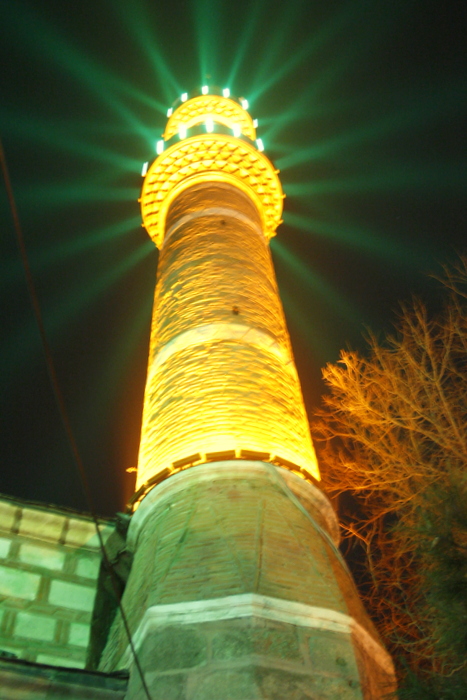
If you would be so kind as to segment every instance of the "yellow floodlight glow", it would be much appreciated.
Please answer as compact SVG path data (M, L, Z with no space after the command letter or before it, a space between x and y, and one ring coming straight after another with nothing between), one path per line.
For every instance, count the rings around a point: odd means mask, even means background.
M228 98L230 97L230 89L228 88L224 88L222 92L223 96L223 97Z
M202 87L202 93L203 95L207 95L209 92L209 87L206 85Z

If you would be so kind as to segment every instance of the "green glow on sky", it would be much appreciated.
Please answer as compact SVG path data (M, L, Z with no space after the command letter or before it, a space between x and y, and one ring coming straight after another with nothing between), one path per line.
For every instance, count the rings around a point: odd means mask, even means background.
M51 343L58 345L60 337L66 337L67 329L77 322L79 316L98 300L99 296L104 295L131 269L136 266L149 255L154 253L154 244L148 239L144 244L137 248L129 255L114 266L95 276L91 282L88 273L85 286L81 280L67 290L64 283L59 297L48 301L44 314L45 328ZM36 352L37 336L37 329L32 314L24 323L20 324L4 343L4 357L11 369L11 381L14 381L14 371L29 363L32 352Z
M66 262L88 252L101 246L105 247L110 243L114 243L120 237L127 237L134 236L135 232L141 225L141 220L139 215L89 231L85 231L81 235L71 238L65 237L61 242L55 242L53 246L45 248L35 248L29 251L30 262L35 275ZM0 275L4 285L10 285L14 279L24 274L22 269L18 266L13 266L7 261L1 261L0 266Z
M30 206L36 206L47 201L52 208L73 204L77 202L108 201L121 201L134 202L138 195L138 191L134 188L123 188L109 182L105 185L96 178L97 182L82 182L56 183L52 184L48 183L25 186L22 191L21 202Z
M278 239L274 238L271 243L276 254L287 264L294 279L300 280L301 285L307 287L313 292L315 297L329 306L340 315L353 320L358 323L361 319L361 315L353 305L340 294L330 285L326 281L320 274L313 270L296 255L292 252Z
M232 61L230 71L225 86L230 87L238 82L241 83L242 77L238 78L242 64L245 60L248 52L255 39L255 37L261 29L261 15L269 4L269 0L258 0L252 7L248 21L243 24L239 38L237 50L232 57Z
M364 227L336 221L328 221L324 217L320 219L290 212L284 212L284 222L288 225L306 232L313 236L321 236L352 248L361 250L374 256L400 264L412 264L416 258L417 251L407 245L407 247L395 243L394 239L385 236L382 231L371 231Z
M199 60L200 85L209 84L219 85L220 77L218 74L217 62L213 61L213 57L220 55L222 49L220 35L220 28L224 26L221 9L222 3L213 3L209 0L198 0L192 4L192 8Z
M160 42L157 33L157 28L151 20L147 9L142 2L135 2L129 3L125 1L119 0L116 4L117 10L124 25L131 33L135 41L135 48L142 51L156 82L155 87L163 91L166 102L156 101L158 112L165 117L167 109L183 90L170 68L168 61L159 48ZM158 94L159 90L155 89L153 94ZM150 98L154 99L152 94ZM144 97L148 99L149 95Z
M141 168L141 162L135 159L95 144L96 138L89 140L89 134L76 135L76 131L83 131L82 128L75 129L71 124L58 124L44 118L33 117L29 114L16 112L5 109L0 120L3 132L24 139L40 143L61 153L67 152L84 159L89 159L112 166L111 172L115 177L115 172L124 170L132 173L139 172ZM55 157L51 154L51 158Z

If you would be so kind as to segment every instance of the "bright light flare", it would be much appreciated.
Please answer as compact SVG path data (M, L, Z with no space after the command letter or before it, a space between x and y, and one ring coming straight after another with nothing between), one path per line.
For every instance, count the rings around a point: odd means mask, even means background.
M187 129L185 125L180 125L179 130L179 138L181 139L185 139L187 136Z
M224 88L222 92L223 96L223 97L228 98L230 97L230 89L228 88Z
M149 162L145 162L142 167L141 175L144 177L147 174Z
M205 122L206 132L211 133L214 131L214 122L212 118L208 118Z
M205 86L202 86L202 93L203 95L207 95L209 92L209 88L206 84Z
M236 123L233 127L233 134L236 138L240 138L241 136L241 126L237 124Z
M182 102L186 102L188 98L188 94L185 92L186 93L182 93L181 98L180 97L181 101Z
M158 140L156 144L156 149L157 155L160 155L164 150L164 141L162 140Z
M261 138L258 138L256 141L257 146L258 150L258 151L263 152L264 150L264 146L263 142Z
M244 110L248 110L249 106L249 103L247 99L243 98L240 101L241 105Z

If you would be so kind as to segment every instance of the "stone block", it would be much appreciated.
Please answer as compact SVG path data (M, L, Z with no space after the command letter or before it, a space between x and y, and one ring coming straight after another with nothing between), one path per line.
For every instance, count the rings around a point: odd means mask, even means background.
M255 676L254 670L250 668L243 669L219 670L201 676L199 681L190 697L190 700L263 700L266 696L262 695ZM286 695L282 695L279 700L284 700L289 697L295 700L302 700L301 696ZM309 695L306 700L311 700Z
M94 600L96 591L95 588L90 587L59 580L52 581L49 596L49 602L53 605L61 606L70 609L91 612L93 608Z
M64 516L54 514L48 511L36 510L28 508L23 508L19 528L19 534L37 539L47 540L53 542L58 542L61 536L64 524L66 520Z
M141 663L144 671L164 671L193 668L205 664L207 655L206 642L203 635L194 628L186 626L171 626L149 631L143 642L143 650L141 654Z
M0 537L0 558L6 558L8 555L10 548L11 543L11 539Z
M315 698L323 700L364 700L359 685L353 686L347 679L305 674L264 667L258 667L255 674L260 691L260 698L266 698L270 700L283 700L288 697L294 700L310 700ZM218 700L223 700L229 696L220 696Z
M325 630L313 630L307 633L309 651L312 668L318 673L340 675L344 675L350 678L358 679L359 675L355 653L350 634L334 632Z
M17 508L18 507L14 505L7 502L0 502L0 530L10 531L14 523Z
M54 637L56 622L54 618L22 611L17 613L14 631L14 635L42 641L52 641Z
M90 632L90 625L83 624L79 623L71 623L70 628L68 643L72 645L87 648L89 642Z
M187 683L185 674L179 673L162 674L154 673L149 673L145 675L145 679L150 695L151 700L185 700L186 696L186 687ZM130 699L142 698L146 698L138 671L133 665L130 675L128 690L126 697Z
M30 543L26 543L21 545L19 552L19 560L24 563L53 570L62 570L65 558L65 553L55 548L38 546Z
M93 554L92 552L87 555L78 557L76 563L76 569L75 571L76 575L95 580L98 578L101 561L101 557L100 553Z
M70 518L68 530L66 534L65 543L70 546L94 550L100 550L100 544L95 525L93 520L75 519ZM107 524L100 524L100 530L105 543L114 529L113 525Z
M213 658L217 660L227 660L251 655L253 654L290 660L301 660L297 636L293 628L289 625L281 626L277 625L253 626L255 625L241 626L233 624L225 625L226 629L216 633L212 640L212 650Z
M37 594L41 577L37 574L32 573L25 571L4 566L0 566L0 595L25 599L30 601L34 600Z

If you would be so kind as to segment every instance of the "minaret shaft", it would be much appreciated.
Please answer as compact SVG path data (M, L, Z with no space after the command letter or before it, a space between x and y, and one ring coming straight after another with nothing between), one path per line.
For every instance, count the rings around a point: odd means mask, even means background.
M177 470L178 464L208 462L214 453L227 452L237 458L257 452L267 459L290 462L318 479L318 474L299 385L269 250L259 214L253 202L240 190L229 184L213 182L194 186L184 191L174 200L167 214L165 239L160 255L152 325L151 341L138 472L138 488L164 469Z

